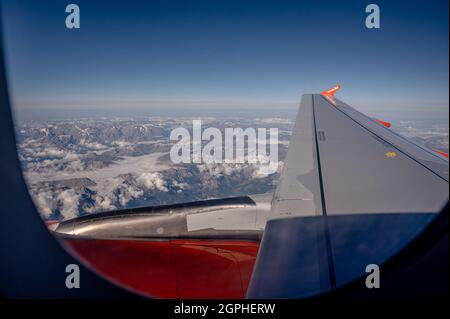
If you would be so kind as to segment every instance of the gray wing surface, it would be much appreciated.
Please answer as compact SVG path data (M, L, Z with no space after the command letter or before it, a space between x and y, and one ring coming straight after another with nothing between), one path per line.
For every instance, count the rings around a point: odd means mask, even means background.
M336 106L332 104L320 94L303 96L282 174L272 203L271 218L332 214L412 212L437 212L448 197L448 160L437 154L411 142L340 101L335 99Z
M247 295L251 298L296 297L313 294L349 280L356 273L364 273L364 265L375 262L382 262L415 236L424 226L448 201L448 159L408 140L352 108L340 100L327 98L320 94L308 94L303 96L293 130L288 151L277 189L272 200L272 205ZM352 274L349 269L356 270Z

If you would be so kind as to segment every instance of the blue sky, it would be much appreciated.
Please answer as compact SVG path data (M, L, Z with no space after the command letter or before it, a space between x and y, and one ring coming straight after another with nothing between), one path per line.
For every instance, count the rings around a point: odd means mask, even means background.
M302 93L319 92L339 82L343 87L339 96L347 102L376 114L380 112L431 112L448 115L449 86L448 61L448 1L376 1L381 10L381 29L365 29L365 7L371 1L236 1L232 0L190 1L93 1L77 0L81 10L81 29L69 30L65 28L65 7L70 1L3 1L3 20L10 85L16 109L41 109L112 108L191 107L195 105L207 108L296 108Z

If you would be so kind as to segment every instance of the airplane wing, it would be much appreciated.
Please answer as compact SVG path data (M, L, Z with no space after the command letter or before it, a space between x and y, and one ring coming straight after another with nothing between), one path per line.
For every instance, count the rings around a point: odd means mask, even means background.
M93 214L64 221L52 226L53 232L73 251L100 273L134 291L153 297L188 298L286 298L310 296L344 284L363 275L368 264L382 264L410 242L432 219L448 199L448 161L443 155L413 143L389 130L389 123L366 117L333 96L336 87L322 94L304 95L302 100L278 187L272 199L264 195L216 199L152 207L145 207Z
M310 296L345 283L364 274L367 265L383 263L423 229L448 200L448 189L449 167L445 154L429 150L410 141L392 131L389 123L369 118L333 96L339 86L320 94L306 94L302 98L284 166L274 197L247 294L247 298L286 298Z

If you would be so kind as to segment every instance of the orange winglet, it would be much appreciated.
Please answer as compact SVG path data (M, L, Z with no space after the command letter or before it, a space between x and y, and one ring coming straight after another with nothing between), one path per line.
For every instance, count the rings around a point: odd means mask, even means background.
M329 96L333 97L336 91L337 91L342 87L339 85L337 85L332 88L328 90L327 90L320 93L325 96Z
M391 126L391 123L376 119L375 118L375 122L376 122L388 128L392 127Z
M434 150L435 152L447 158L449 158L449 154L446 153L438 150Z

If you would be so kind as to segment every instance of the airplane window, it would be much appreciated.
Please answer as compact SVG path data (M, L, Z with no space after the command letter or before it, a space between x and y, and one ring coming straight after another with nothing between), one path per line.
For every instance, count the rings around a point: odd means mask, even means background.
M263 297L265 283L271 283L274 296L303 297L342 285L365 273L367 261L384 262L415 238L448 200L448 81L437 81L448 77L448 57L439 53L448 36L437 25L432 39L421 34L415 35L425 49L416 54L413 64L402 58L405 48L392 48L408 73L397 69L378 73L362 86L358 69L372 57L390 64L393 57L368 51L371 35L361 36L364 26L341 25L350 35L329 40L341 42L338 62L330 60L328 41L316 41L329 31L316 23L330 20L332 26L343 17L339 14L322 18L322 7L314 3L248 3L233 1L206 2L164 1L83 1L6 1L1 1L4 45L8 83L15 124L18 154L26 184L39 214L56 237L100 274L127 289L151 297ZM312 97L311 113L297 113L302 93L319 93L335 80L344 81L348 95L339 95L364 115L333 99L330 92ZM416 98L417 89L404 86L394 90L392 83L407 80L412 72L415 80L435 78L424 99ZM294 276L310 280L293 292L279 267L285 266L288 259L290 269L297 269ZM384 188L376 184L381 178L365 179L371 173L385 169L401 175L397 181L383 180ZM416 190L395 195L396 185L412 185L420 178L433 194L417 186ZM317 239L324 225L313 220L317 215L329 216L323 241ZM273 259L270 264L256 264L257 255ZM295 243L288 247L280 234L289 234ZM369 192L356 198L351 195L366 188ZM316 264L326 259L334 261L333 265ZM346 168L346 155L355 165ZM390 33L410 32L400 27ZM349 50L349 40L358 50ZM374 160L379 149L380 163ZM302 221L289 223L289 217ZM266 250L269 244L278 251ZM389 233L381 242L379 235ZM305 19L307 10L313 18Z

